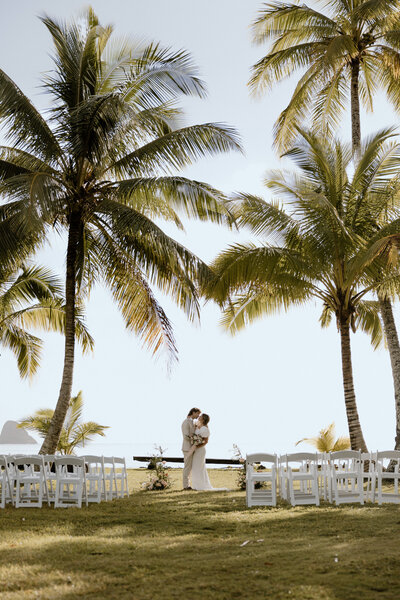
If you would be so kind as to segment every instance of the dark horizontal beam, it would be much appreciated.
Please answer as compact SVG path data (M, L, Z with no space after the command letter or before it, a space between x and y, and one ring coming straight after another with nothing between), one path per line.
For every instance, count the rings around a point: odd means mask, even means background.
M240 461L237 459L220 459L206 458L206 464L218 464L225 465L223 464L241 465ZM171 463L184 463L184 457L159 457L166 462ZM147 456L134 456L133 459L134 461L143 462L149 462L155 457Z

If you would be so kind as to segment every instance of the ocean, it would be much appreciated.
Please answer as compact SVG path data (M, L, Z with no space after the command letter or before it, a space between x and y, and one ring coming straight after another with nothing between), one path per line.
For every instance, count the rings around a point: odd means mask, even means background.
M82 448L77 448L75 453L77 456L88 455L125 457L128 468L134 468L145 467L147 463L133 461L133 456L151 456L157 452L153 443L131 443L127 442L115 443L106 442L104 443L90 442ZM35 444L0 444L0 454L38 454L40 447L40 443ZM232 458L232 452L228 451L224 447L213 444L207 455L213 458ZM161 448L165 449L164 456L181 457L182 455L180 444L174 443L164 443ZM175 467L182 467L179 463L172 463L168 466ZM207 468L212 468L214 465L208 465Z

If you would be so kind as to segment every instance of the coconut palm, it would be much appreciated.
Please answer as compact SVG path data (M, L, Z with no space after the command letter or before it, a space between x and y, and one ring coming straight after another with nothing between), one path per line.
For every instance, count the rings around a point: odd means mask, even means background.
M296 134L296 126L300 125L309 114L319 126L337 127L350 94L353 151L359 148L361 139L360 124L360 101L371 111L373 106L373 96L378 88L382 88L397 109L399 105L400 81L398 76L400 60L400 0L354 0L347 2L336 0L325 2L319 1L315 2L323 7L321 12L305 4L279 2L265 3L253 24L253 39L260 44L272 40L272 48L253 68L250 85L253 92L261 92L298 71L302 73L288 105L281 113L275 126L275 143L282 152L290 147Z
M173 359L177 355L171 323L156 298L152 285L170 295L191 321L199 317L197 286L207 273L207 267L197 256L165 234L153 219L167 220L183 227L177 211L187 216L220 223L231 221L220 192L205 183L193 181L176 173L200 157L240 148L236 134L231 128L213 123L179 127L180 113L175 101L180 94L204 96L205 89L188 54L183 51L174 52L155 43L140 45L125 39L114 39L112 26L102 26L90 8L85 23L60 23L46 16L41 19L51 35L54 45L54 70L43 78L44 91L51 95L51 109L47 122L11 79L0 70L0 111L11 145L0 149L0 191L7 201L7 218L29 219L30 226L38 237L44 239L50 226L67 234L66 271L66 317L65 358L60 392L50 428L41 449L42 453L52 453L58 441L71 396L73 376L75 339L74 332L76 297L85 297L95 282L103 282L110 290L123 315L127 327L136 333L154 354L165 349Z
M104 430L109 426L103 426L93 422L81 422L83 409L83 398L81 390L76 396L71 397L66 417L56 449L57 452L66 455L74 454L75 448L82 447L96 435L105 436ZM40 437L45 438L49 430L54 412L52 409L39 409L31 416L20 421L18 427L36 432Z
M207 293L224 306L223 325L233 334L258 317L317 299L322 303L321 325L325 327L335 318L341 341L342 369L345 405L352 449L367 450L359 420L354 387L351 355L350 332L360 328L369 334L375 347L381 342L382 334L376 302L370 301L367 295L379 286L390 294L398 287L399 274L395 268L392 273L384 270L381 255L399 233L398 180L390 181L396 172L399 150L397 145L388 141L391 132L386 131L365 142L351 178L347 172L352 159L351 148L334 140L320 139L311 132L300 132L300 140L288 154L299 167L300 172L271 172L266 183L290 205L288 211L277 201L267 202L255 196L240 194L231 200L238 224L263 240L260 246L253 243L233 245L219 255L213 263L215 278L208 286ZM376 223L382 214L390 214L392 223L377 231ZM278 243L274 247L267 242L271 234Z
M42 340L27 330L32 328L47 331L54 331L65 332L65 309L63 301L60 296L62 292L62 287L57 277L44 267L23 265L17 272L2 269L0 275L0 344L11 351L16 357L19 371L22 378L31 378L36 372L39 366L42 347ZM83 320L78 311L76 321L76 334L85 351L91 350L93 346L93 341L85 326Z
M350 95L351 105L352 146L354 154L361 146L360 99L370 111L373 107L373 96L378 87L383 88L395 108L399 107L400 80L398 76L400 60L400 1L357 0L350 3L339 0L333 0L323 5L328 12L319 12L303 4L299 6L281 2L265 5L253 25L254 40L259 43L273 40L272 50L253 67L253 74L250 84L254 91L262 91L297 70L307 69L300 79L288 105L281 114L275 126L275 142L279 149L287 148L296 133L296 125L311 113L312 120L319 129L330 129L338 126L342 112ZM395 448L400 450L400 346L390 298L378 288L379 307L391 362L395 396L396 425Z
M350 438L343 436L336 439L335 430L335 423L333 422L328 426L320 430L318 435L311 438L304 438L296 442L296 446L302 443L307 443L316 448L318 452L324 452L328 453L338 451L350 449Z

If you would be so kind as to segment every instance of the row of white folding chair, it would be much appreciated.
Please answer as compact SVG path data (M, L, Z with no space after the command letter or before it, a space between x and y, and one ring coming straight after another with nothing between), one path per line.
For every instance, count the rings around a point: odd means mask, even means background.
M338 504L346 502L359 502L363 504L366 499L373 502L377 499L379 504L386 502L400 503L399 484L400 472L400 451L387 451L364 453L349 450L331 453L326 456L325 462L328 466L330 473L328 480L330 487L328 496L330 501L334 500ZM385 492L382 486L384 482L393 483L393 491ZM392 469L388 472L387 467L391 463Z
M95 502L99 503L103 500L109 500L126 496L129 496L126 463L124 458L114 457L107 457L91 455L86 455L81 457L85 463L85 476L84 495L87 502ZM44 459L48 466L46 469L50 502L55 499L55 486L53 489L53 482L57 480L57 475L51 467L57 457L51 456L45 456Z
M2 499L1 506L4 507L6 499L17 507L41 507L44 498L49 504L53 499L55 507L74 505L81 506L82 500L86 493L85 466L84 460L76 457L66 457L58 456L46 457L39 455L3 456L1 462L2 480L5 484L2 489ZM55 466L54 477L49 468L50 459ZM53 490L53 480L56 484Z
M15 488L15 500L16 506L41 506L44 498L48 503L54 502L56 507L75 505L81 506L82 498L87 502L99 502L103 499L107 500L117 497L129 496L127 475L125 459L117 457L104 457L88 456L79 458L53 455L14 456L4 457L0 463L0 470L1 496L0 507L4 507L6 502L14 502L13 493Z
M377 496L378 504L385 502L393 502L400 503L399 485L400 473L400 451L388 451L372 453L362 453L358 451L348 450L314 455L308 453L287 455L280 458L280 465L281 481L280 492L282 496L293 504L306 503L318 503L315 492L315 468L317 472L319 496L336 504L351 503L357 503L364 504L365 500L375 501ZM281 464L298 461L298 471L296 475L292 469L292 478L290 474L290 469L286 469L288 472L282 480L282 474L285 470ZM284 486L286 476L286 485L290 479L299 481L299 491L293 490L294 485ZM384 492L381 484L385 481L393 484L393 491ZM391 463L394 468L390 471L386 470L387 463Z
M247 506L263 505L276 506L279 480L279 494L294 505L299 504L319 503L317 459L317 454L301 453L283 455L278 459L276 454L257 453L246 455L246 502ZM260 465L269 465L264 469L260 470ZM256 489L258 483L263 485Z
M279 459L279 467L276 455L264 454L254 454L246 456L246 500L248 506L259 505L276 505L276 475L278 475L280 496L290 502L293 506L301 504L312 504L319 505L321 496L338 504L346 502L364 502L363 487L363 476L361 454L353 451L345 451L327 455L315 453L296 453L282 455ZM254 468L254 463L267 463L271 464L270 471L259 471ZM256 486L257 482L270 483L268 488L263 487L257 491Z
M127 473L125 458L115 457L107 457L91 455L86 455L80 458L84 459L85 467L85 475L84 496L87 502L95 502L99 503L103 500L109 500L126 496L129 496ZM55 483L57 479L57 473L50 466L55 463L56 456L44 456L44 461L47 466L46 470L46 474L48 485L48 493L49 501L55 500Z

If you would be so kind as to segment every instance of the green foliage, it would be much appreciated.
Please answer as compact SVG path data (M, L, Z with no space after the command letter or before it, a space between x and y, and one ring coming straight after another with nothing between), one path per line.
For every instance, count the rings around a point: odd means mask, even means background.
M328 426L320 430L318 436L310 438L304 438L295 443L297 445L304 442L314 446L318 452L326 452L326 453L350 449L350 438L346 437L340 437L335 440L335 423L333 422Z
M47 121L6 73L0 70L0 115L9 145L0 147L0 193L6 202L0 212L0 229L3 221L10 225L11 219L30 225L25 238L31 236L36 244L46 238L48 228L70 229L72 221L77 224L76 259L76 288L82 300L99 281L108 287L128 326L154 355L165 349L170 359L176 358L177 352L171 323L157 299L153 287L169 295L191 320L199 319L198 287L208 273L208 268L199 258L164 233L154 220L161 218L183 227L178 214L230 225L232 220L223 194L209 185L182 177L176 172L200 158L240 148L237 133L231 128L214 122L179 128L181 112L177 102L180 95L205 96L205 85L199 78L191 56L183 50L174 51L157 43L144 44L127 38L116 38L112 26L100 24L92 9L88 9L79 23L58 21L46 15L41 18L53 41L53 70L43 76L43 89L49 96L52 109Z
M163 457L164 451L161 446L155 446L157 452L152 457L147 468L154 471L149 475L149 481L142 483L142 488L148 491L165 490L171 488L171 482L168 469L166 466L166 462Z
M82 423L83 399L81 390L76 396L71 398L68 411L57 447L57 452L66 455L74 454L75 448L82 447L96 435L105 436L104 430L109 426L103 426L93 422L88 422ZM30 430L38 433L40 437L45 438L48 432L54 412L52 409L39 409L31 416L20 421L18 427Z
M400 231L398 163L399 147L390 141L391 131L385 131L366 141L350 178L351 148L332 139L321 138L307 131L299 131L298 143L287 154L299 168L295 172L272 171L265 182L279 197L271 202L246 194L239 194L232 198L231 209L238 225L260 238L260 246L253 243L233 245L219 255L212 266L214 274L206 289L207 294L224 307L222 325L233 334L255 319L292 306L304 305L314 298L322 303L321 325L327 326L332 316L338 323L343 320L355 331L358 327L370 335L373 346L378 346L383 338L376 304L364 297L377 288L390 296L397 294L399 278L396 268L386 269L387 249L396 246Z
M282 152L290 148L297 134L296 127L304 124L310 116L318 131L334 130L340 123L341 116L350 96L351 69L359 69L358 81L360 99L369 111L373 108L372 96L378 88L382 88L393 105L398 109L400 88L398 69L400 59L399 0L382 1L378 0L347 2L336 0L325 2L317 0L315 8L304 4L278 1L264 4L252 26L254 41L259 44L273 42L270 51L254 65L250 85L253 92L262 92L300 70L300 77L290 101L277 120L275 127L275 143ZM319 4L321 11L316 10Z
M23 265L18 270L0 269L0 344L11 351L16 357L19 371L22 378L32 378L39 366L42 347L42 342L40 338L28 332L28 329L40 329L46 331L55 331L63 333L65 329L65 309L64 302L61 297L62 287L57 277L44 267ZM77 339L81 342L84 352L93 349L93 341L85 326L82 310L78 306L76 322L76 331Z

